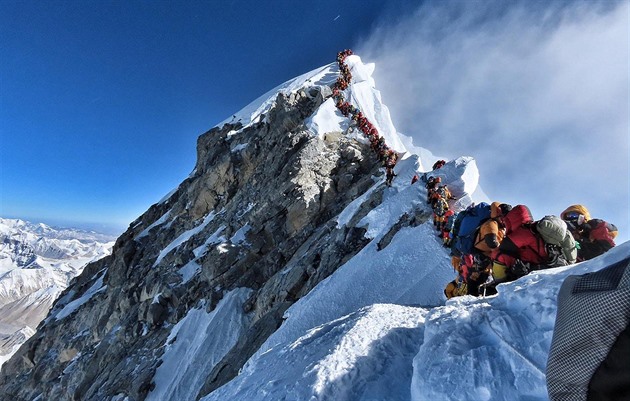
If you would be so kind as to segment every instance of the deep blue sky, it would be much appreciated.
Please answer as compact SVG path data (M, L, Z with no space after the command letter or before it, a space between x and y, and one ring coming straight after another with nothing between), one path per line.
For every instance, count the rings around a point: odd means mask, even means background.
M0 215L64 225L107 223L121 230L186 178L195 164L197 137L275 86L334 60L339 49L352 48L367 62L376 62L374 77L398 131L414 137L414 143L448 159L463 155L474 156L480 169L482 187L493 200L529 205L536 218L561 212L569 204L580 203L589 207L592 215L618 224L622 242L630 232L629 77L629 2L625 0L480 0L408 0L218 1L0 1Z
M11 1L0 1L0 124L1 192L0 215L60 223L93 222L113 224L124 227L186 178L194 166L197 137L265 92L288 79L335 60L336 52L352 46L370 31L374 21L398 16L405 2L357 1L209 1L203 2L127 1Z

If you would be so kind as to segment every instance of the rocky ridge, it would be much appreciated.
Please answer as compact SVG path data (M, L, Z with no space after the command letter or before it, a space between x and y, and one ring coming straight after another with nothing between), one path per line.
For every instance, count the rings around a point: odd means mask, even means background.
M307 129L304 122L331 96L328 85L308 85L289 93L279 93L269 111L250 123L227 123L202 135L197 144L198 159L193 173L166 199L154 205L131 225L117 241L111 256L89 265L64 293L38 331L2 369L0 383L3 393L17 400L49 399L62 400L143 400L155 384L153 378L173 326L191 311L201 307L212 312L228 292L245 287L251 291L241 307L249 322L234 346L215 364L208 364L206 380L198 395L203 396L232 379L247 360L282 323L284 311L366 245L365 228L355 226L382 199L384 186L371 191L345 225L338 225L336 217L348 204L371 188L382 173L368 144L342 135L329 135L322 140ZM428 217L424 210L418 210L414 224L419 224Z

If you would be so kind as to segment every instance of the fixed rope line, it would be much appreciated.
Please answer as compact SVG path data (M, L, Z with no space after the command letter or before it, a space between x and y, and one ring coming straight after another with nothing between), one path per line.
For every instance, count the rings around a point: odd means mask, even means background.
M332 88L333 96L336 106L345 117L350 117L369 141L372 149L377 155L387 170L389 183L393 177L393 169L398 160L398 154L386 144L383 136L379 135L378 131L374 125L367 119L360 109L347 102L344 96L343 91L347 89L352 79L352 75L349 68L345 62L346 58L354 53L349 49L338 52L337 61L339 66L340 74Z

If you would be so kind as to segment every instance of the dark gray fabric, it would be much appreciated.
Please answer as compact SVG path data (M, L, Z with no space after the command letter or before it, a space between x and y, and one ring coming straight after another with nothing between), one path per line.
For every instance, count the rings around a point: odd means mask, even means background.
M626 401L630 400L630 325L628 325L618 338L605 359L595 372L589 384L587 401Z
M549 397L554 401L575 401L587 399L588 386L594 373L607 356L620 333L627 327L630 317L630 271L629 267L630 257L599 271L581 276L569 276L562 285L558 298L558 310L552 342L547 365L547 382Z
M611 291L617 288L626 268L628 264L628 260L623 260L596 273L584 275L577 281L573 289L573 294L585 292Z

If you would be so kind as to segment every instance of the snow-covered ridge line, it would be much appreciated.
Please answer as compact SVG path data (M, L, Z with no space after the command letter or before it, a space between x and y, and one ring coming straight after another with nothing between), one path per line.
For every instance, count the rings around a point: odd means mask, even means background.
M19 219L8 219L0 217L0 234L7 235L22 233L26 235L43 237L51 239L66 240L75 240L82 243L99 242L113 242L117 237L110 235L81 229L71 228L60 228L52 227L43 223L34 223Z
M278 94L282 93L286 95L297 90L313 86L331 86L335 81L337 77L336 71L334 71L335 63L331 63L292 79L272 89L253 101L241 110L217 125L217 127L221 127L226 124L233 124L240 123L245 128L259 121L261 116L265 115L275 104L275 100Z

